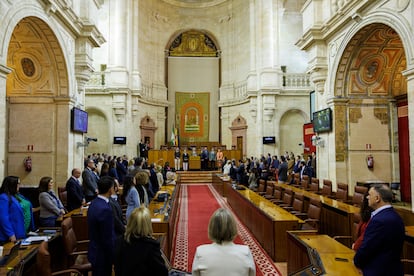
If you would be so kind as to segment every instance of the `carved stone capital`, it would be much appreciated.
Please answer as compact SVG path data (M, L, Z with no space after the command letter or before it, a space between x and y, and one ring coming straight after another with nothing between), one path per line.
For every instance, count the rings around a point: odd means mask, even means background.
M315 90L320 93L323 94L325 89L325 84L327 77L327 70L324 68L315 68L310 71L310 78L311 82L313 82L315 86Z
M273 107L265 107L263 110L263 115L265 120L270 122L273 118L275 108Z

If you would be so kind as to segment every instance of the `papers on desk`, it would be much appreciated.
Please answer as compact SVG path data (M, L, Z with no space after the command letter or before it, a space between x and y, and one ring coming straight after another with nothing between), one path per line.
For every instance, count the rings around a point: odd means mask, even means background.
M163 220L160 218L151 218L151 222L160 222Z
M41 243L43 241L48 241L50 238L50 236L32 236L27 238L22 241L21 245L28 245L36 243Z

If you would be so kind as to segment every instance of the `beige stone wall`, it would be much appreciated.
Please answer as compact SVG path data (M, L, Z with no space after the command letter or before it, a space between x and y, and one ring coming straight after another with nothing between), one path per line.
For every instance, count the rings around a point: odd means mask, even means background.
M75 4L62 7L60 2L51 10L38 1L32 0L23 0L18 2L0 1L0 39L2 43L0 47L0 57L1 79L0 92L3 104L0 108L4 124L1 129L4 152L0 152L0 178L12 174L22 177L22 185L37 185L39 180L43 176L52 176L60 186L64 185L73 167L83 167L83 152L79 152L76 145L83 140L82 135L70 132L70 109L75 105L81 107L84 95L81 94L88 69L88 54L95 39L84 34L83 39L76 39L85 30L76 29L65 15L70 12L72 17L77 15ZM82 20L77 21L79 28L90 15L97 11L98 7L93 1L77 11L82 10ZM34 65L34 75L26 74L19 65L22 58L28 58L32 60ZM23 161L26 156L31 156L33 161L33 168L31 172L24 172ZM95 35L100 35L97 30L90 29ZM3 81L7 77L7 88ZM56 12L62 17L57 18Z

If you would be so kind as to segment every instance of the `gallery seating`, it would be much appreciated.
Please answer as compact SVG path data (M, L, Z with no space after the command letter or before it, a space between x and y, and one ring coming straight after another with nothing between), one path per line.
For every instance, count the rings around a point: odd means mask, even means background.
M317 230L319 231L320 218L322 206L321 201L317 199L311 197L306 215L306 216L298 214L295 216L297 216L305 221L305 222L302 226L301 230Z
M309 184L308 188L305 190L317 193L319 192L319 179L317 178L312 178L310 183Z
M283 192L283 188L279 186L275 185L274 186L273 197L271 198L267 198L273 202L282 202Z
M268 199L272 199L273 198L274 186L274 181L270 181L268 180L266 184L266 191L264 195L263 193L263 197Z
M295 215L298 214L303 214L304 206L304 196L303 194L295 193L294 196L292 204L292 206L286 207L282 207L287 210L291 213Z
M308 188L310 183L310 179L308 175L302 175L302 178L300 182L301 182L300 187L301 188L307 190Z
M280 206L281 207L288 207L292 205L293 198L294 194L292 190L287 188L283 190L283 193L282 200L272 200L270 201Z
M259 179L259 185L256 191L254 191L260 195L264 195L266 192L266 180L262 179Z
M346 202L348 201L348 186L347 184L338 182L337 185L337 190L333 196L331 197L334 199L339 201Z
M358 236L358 226L361 220L361 215L358 213L354 213L353 216L353 220L352 235L346 236L334 236L333 238L336 240L340 241L341 243L348 244L352 244L357 240Z
M323 184L322 188L319 192L320 194L324 196L329 197L332 195L332 181L327 179L323 179Z
M78 241L72 224L72 218L68 217L63 220L61 224L62 228L62 236L63 240L64 248L67 258L67 267L70 268L76 269L80 271L85 275L92 270L92 266L89 262L87 258L87 251L80 251L79 248L90 242L88 240Z
M364 186L355 186L354 191L354 195L352 196L352 200L350 201L350 205L351 204L358 207L361 206L362 202L368 191L368 188Z
M414 260L412 259L407 259L403 258L405 259L401 259L401 261L403 265L404 275L406 276L410 276L414 275Z
M50 253L48 249L48 242L44 241L42 242L41 242L38 248L36 258L36 269L37 275L47 276L58 275L71 275L75 276L77 275L81 275L83 274L79 271L75 269L68 269L57 271L52 272L51 265L51 257Z
M64 207L67 208L67 194L66 187L64 186L62 187L58 187L58 196Z

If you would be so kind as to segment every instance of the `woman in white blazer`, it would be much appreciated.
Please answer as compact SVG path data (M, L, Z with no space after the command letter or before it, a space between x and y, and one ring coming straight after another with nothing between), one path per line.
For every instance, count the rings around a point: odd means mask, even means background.
M250 276L256 274L255 264L252 255L248 246L244 245L239 245L232 242L237 235L237 226L234 218L230 211L226 209L220 208L213 214L209 221L208 232L209 239L214 242L211 244L198 246L195 255L192 267L192 275L203 275Z

